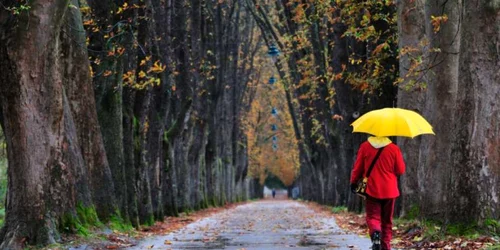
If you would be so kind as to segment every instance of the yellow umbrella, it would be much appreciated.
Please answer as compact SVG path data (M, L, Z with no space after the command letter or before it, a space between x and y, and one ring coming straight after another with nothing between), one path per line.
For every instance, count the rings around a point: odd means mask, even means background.
M353 132L362 132L374 135L379 137L384 136L399 136L410 137L412 138L418 135L425 134L434 134L432 127L423 117L414 111L397 108L385 108L383 109L373 110L360 117L351 124L353 127Z

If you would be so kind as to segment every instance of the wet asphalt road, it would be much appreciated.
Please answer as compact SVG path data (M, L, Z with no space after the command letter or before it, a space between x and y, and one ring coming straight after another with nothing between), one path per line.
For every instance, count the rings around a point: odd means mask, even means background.
M177 231L164 236L159 236L141 241L137 246L127 249L238 249L242 250L257 249L286 249L290 248L305 249L370 249L370 239L344 233L336 224L333 218L314 211L301 203L287 200L265 200L257 202L248 203L195 222Z

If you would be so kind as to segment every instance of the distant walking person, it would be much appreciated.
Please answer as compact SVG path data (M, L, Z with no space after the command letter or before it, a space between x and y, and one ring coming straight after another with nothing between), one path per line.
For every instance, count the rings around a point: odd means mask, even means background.
M276 194L276 190L274 189L272 189L272 196L274 200Z
M399 196L399 192L397 182L397 176L402 175L405 171L405 164L399 147L391 142L390 138L384 137L369 137L367 141L363 142L360 146L352 172L350 181L351 185L351 190L354 194L359 180L365 177L379 150L382 150L373 167L368 179L366 191L367 195L366 200L366 219L373 245L372 250L387 249L391 249L390 243L392 236L392 220L394 209L395 199Z

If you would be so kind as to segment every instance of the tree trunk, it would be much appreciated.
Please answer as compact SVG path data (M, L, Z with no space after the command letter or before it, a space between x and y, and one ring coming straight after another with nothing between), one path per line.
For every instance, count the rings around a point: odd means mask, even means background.
M94 185L88 185L87 170L94 181L105 179L106 169L94 169L98 167L107 167L101 144L92 146L89 141L85 142L79 141L85 139L100 142L100 133L95 114L95 104L91 99L83 103L84 98L93 96L89 78L87 58L85 51L75 49L81 44L74 44L69 31L63 27L64 22L72 23L79 18L79 11L75 10L68 11L68 1L50 1L30 1L31 10L14 17L4 11L0 12L0 30L4 35L0 44L0 75L2 108L8 151L8 188L5 224L0 235L2 249L21 249L27 244L45 244L54 243L59 237L57 226L61 223L64 216L76 216L75 207L77 203L91 207L93 198L98 201L103 197ZM73 89L78 85L82 98L73 97ZM100 212L104 215L108 214L107 202L103 202ZM17 25L4 21L17 19ZM72 44L67 50L63 50L62 46ZM83 68L71 68L73 63ZM11 4L4 1L5 6Z
M452 184L450 173L453 167L451 161L453 137L457 133L449 127L453 124L458 82L459 51L461 38L460 34L461 2L457 1L451 2L443 0L434 2L417 1L404 3L400 2L399 9L400 21L399 25L400 39L400 50L406 47L417 49L417 54L409 54L401 57L400 74L408 80L401 84L398 99L398 106L416 111L426 117L432 125L437 136L424 135L413 139L398 138L398 142L403 152L407 166L407 173L401 178L402 194L402 214L407 215L419 211L421 216L438 219L445 217L449 210L441 204L450 202L447 192ZM441 16L447 14L449 21L441 25L439 33L434 32L430 20L432 16ZM422 56L425 60L417 69L423 73L415 74L410 69L418 56ZM432 53L433 48L439 48L442 53ZM423 87L425 83L427 88Z
M62 54L66 57L62 64L64 67L64 85L69 103L73 116L82 153L83 158L88 171L92 197L97 213L102 220L106 221L111 215L115 213L117 208L114 193L115 189L102 138L101 132L97 118L96 105L94 95L94 90L90 76L88 56L87 51L80 45L85 43L85 34L80 30L83 30L82 19L79 11L72 8L68 11L67 22L70 27L65 27L61 44ZM78 0L73 0L71 4L78 7Z
M461 24L460 65L458 72L458 99L456 113L456 124L455 129L456 139L453 144L452 166L450 179L451 187L447 197L452 206L461 209L454 209L450 211L450 221L459 222L481 222L488 218L498 220L500 204L498 200L499 186L500 153L498 149L500 145L500 107L498 100L500 93L500 72L497 67L500 60L500 6L500 1L476 1L465 1L460 9L463 13Z

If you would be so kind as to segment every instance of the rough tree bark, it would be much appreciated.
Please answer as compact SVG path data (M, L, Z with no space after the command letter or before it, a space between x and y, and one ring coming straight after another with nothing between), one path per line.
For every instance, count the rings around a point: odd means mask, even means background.
M481 223L488 218L497 220L500 216L499 210L500 206L498 196L500 184L500 154L498 149L500 145L500 107L498 100L500 93L500 72L497 67L500 59L500 1L464 1L460 8L462 12L461 27L462 41L460 45L459 69L453 72L458 72L458 89L455 129L456 136L452 148L452 166L450 180L451 187L446 200L452 203L454 208L449 215L450 222L458 222Z
M75 208L78 203L88 207L93 206L92 199L99 201L106 195L95 189L99 184L91 185L92 181L104 181L109 177L106 160L102 147L93 100L84 99L93 96L86 51L79 49L82 45L70 35L76 35L65 25L78 23L73 28L82 30L81 21L78 25L79 10L69 10L69 1L30 1L30 12L15 16L0 9L0 31L2 38L0 45L0 73L2 111L8 148L9 169L8 167L9 186L7 197L5 224L0 235L2 249L22 249L25 244L45 244L54 243L59 237L57 228L65 215L76 216ZM111 200L102 202L99 208L102 215L108 215L112 197L107 197ZM74 89L78 87L81 98L74 96ZM3 6L11 6L12 2L2 1ZM90 139L94 141L98 145L91 145ZM82 67L72 67L73 63Z
M499 218L497 196L499 182L498 175L498 132L499 108L496 101L499 93L498 83L499 75L497 68L499 57L500 34L498 30L499 18L498 1L438 1L430 3L425 1L401 1L398 7L399 15L400 48L411 46L419 49L425 61L419 68L420 74L413 75L413 80L423 80L428 88L422 88L418 85L408 88L411 91L399 91L399 106L417 110L424 114L434 126L436 137L422 137L412 140L399 140L408 165L406 176L402 179L403 195L403 212L420 211L421 216L438 219L446 223L480 223L486 219ZM431 24L431 15L436 16L447 15L448 21L440 25L440 31L436 32ZM411 58L418 55L402 56L400 66L402 76L406 75L411 63ZM439 48L441 53L432 53L432 48ZM459 208L450 211L449 207Z
M402 194L402 215L406 215L411 211L420 211L421 216L439 218L446 214L450 210L441 204L451 202L446 194L450 187L451 181L449 174L453 167L451 161L453 136L457 133L449 127L454 121L454 115L458 83L458 70L459 62L461 14L461 1L438 1L434 2L418 1L409 2L401 1L398 7L399 18L400 49L411 48L418 50L417 54L411 54L403 55L400 60L400 74L407 80L399 85L398 106L419 112L430 121L437 136L422 136L412 139L398 138L398 142L403 152L407 166L407 173L401 178ZM441 25L440 30L437 34L430 22L432 16L442 16L447 14L448 22ZM410 69L418 56L422 56L424 60L418 68L419 74L414 74ZM433 53L433 48L439 48L442 53Z
M99 217L105 222L116 210L115 191L113 180L108 162L99 124L97 118L96 105L94 95L93 97L94 90L90 76L88 56L87 51L84 46L86 37L83 31L82 20L79 9L70 8L67 16L61 46L61 53L66 59L61 63L64 67L64 85L76 128L82 154L89 176L89 182L91 190L92 199ZM72 0L71 4L79 7L78 0ZM88 93L89 95L81 93Z

